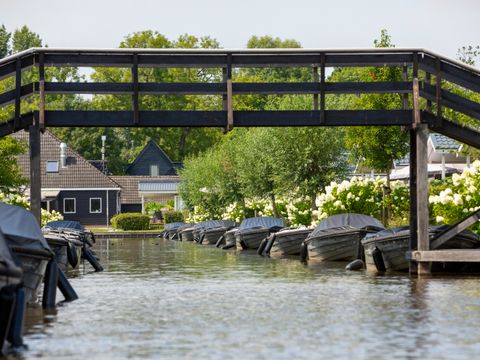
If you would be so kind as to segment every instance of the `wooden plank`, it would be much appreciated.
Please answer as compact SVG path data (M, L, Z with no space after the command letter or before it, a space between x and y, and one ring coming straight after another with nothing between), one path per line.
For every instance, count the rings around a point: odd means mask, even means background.
M39 71L39 118L38 116L40 131L43 133L45 129L45 79L44 58L44 54L40 52L39 57L39 63L38 67Z
M402 67L402 78L403 82L407 82L408 80L408 69L406 64L405 63ZM403 93L402 96L402 109L404 110L408 109L408 93Z
M441 127L429 126L434 131L440 133L458 141L474 147L480 150L480 132L465 126L455 123L444 118ZM433 123L435 119L434 115L426 112L422 112L423 119L430 123L431 122Z
M14 128L17 129L20 127L21 105L21 73L22 75L21 61L18 57L16 61L15 83L15 103Z
M139 84L138 77L138 56L137 54L133 54L133 65L131 70L132 72L132 80L133 90L132 101L133 117L133 121L136 126L139 122L139 87L138 82Z
M232 83L232 90L234 95L255 94L321 94L322 83L293 82L283 83ZM140 94L179 95L189 94L196 95L207 95L211 94L226 95L226 87L225 83L138 83L138 90ZM406 94L411 92L412 82L333 82L324 84L325 93L334 94L387 93L402 93ZM45 91L49 94L132 94L134 86L130 83L77 83L45 82Z
M480 250L476 249L457 249L459 250L451 249L447 249L443 250L417 251L413 251L409 256L414 260L418 262L480 262Z
M22 114L20 118L20 129L14 129L14 119L1 123L0 124L0 138L13 133L21 129L25 129L29 127L29 126L33 124L33 120L34 114L32 113L28 113L26 114Z
M0 106L5 106L10 104L15 103L16 97L16 89L13 89L0 94ZM23 99L34 93L34 83L29 83L31 84L22 85L21 90L20 98Z
M225 127L227 122L226 112L222 111L140 111L140 121L138 126L143 127L157 126L162 127L180 127L184 126L195 127ZM359 126L363 125L376 126L394 125L399 126L412 124L412 111L399 110L327 110L325 126ZM132 126L132 111L46 111L47 126L57 127L100 126L109 127ZM318 126L319 111L234 111L235 121L235 126Z
M326 57L325 53L321 53L320 58L320 72L321 70L320 77L320 122L322 125L325 121L325 116L326 104L325 100L326 86L325 84L326 80L325 73L326 61Z
M418 245L417 226L417 199L416 195L417 191L417 165L416 134L416 129L411 128L409 132L410 138L410 169L409 186L410 202L409 206L410 208L409 220L410 236L409 247L410 251L417 250ZM410 262L409 270L411 274L416 274L418 269L416 263Z
M29 127L29 147L30 169L30 204L31 212L37 220L40 225L41 223L41 151L40 128L38 122Z
M16 71L16 59L8 62L0 66L0 80L2 80L10 76L15 75ZM29 55L24 57L20 58L21 66L21 68L25 70L31 68L34 64L34 57L33 55Z
M436 121L436 126L441 126L442 120L442 85L441 68L441 64L440 59L437 58L436 61L436 105L437 109L436 114L437 112Z
M444 243L480 220L480 209L470 214L465 218L461 220L454 224L446 230L442 232L436 236L431 240L431 248L438 248L444 244Z
M423 83L423 87L427 86L431 86L431 74L428 72L426 72L425 82ZM427 99L426 109L428 112L432 112L432 103L431 99ZM421 90L419 95L423 97L422 92Z
M319 81L318 66L315 66L311 69L313 69L313 81L316 85ZM318 93L315 93L313 97L313 109L315 110L319 110L319 98Z
M227 89L227 125L225 130L230 132L233 128L234 124L233 99L233 95L232 72L232 57L229 55L227 58L227 79L226 83Z
M480 120L480 103L475 102L446 90L441 90L442 105L444 106L463 113L467 115L475 118ZM420 91L420 95L428 101L432 102L433 101L437 101L436 88L433 86L425 83L422 90ZM430 113L431 111L431 104L430 106ZM428 105L427 110L428 112Z

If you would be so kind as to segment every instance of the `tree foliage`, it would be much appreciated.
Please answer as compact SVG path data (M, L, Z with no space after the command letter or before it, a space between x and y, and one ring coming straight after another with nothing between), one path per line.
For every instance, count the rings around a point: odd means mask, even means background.
M7 192L17 188L22 185L23 185L28 181L21 174L21 172L16 160L16 156L26 152L26 146L25 144L10 137L5 137L0 140L0 191Z

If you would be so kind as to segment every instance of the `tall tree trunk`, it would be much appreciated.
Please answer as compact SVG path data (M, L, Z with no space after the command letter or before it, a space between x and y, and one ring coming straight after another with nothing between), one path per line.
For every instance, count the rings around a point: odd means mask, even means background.
M183 130L182 131L180 136L179 147L179 159L177 160L183 160L185 155L186 149L186 139L188 135L191 130L191 128L185 127L181 129Z
M316 193L314 193L310 195L311 203L311 207L312 211L317 211L318 209L318 207L316 203ZM312 220L318 220L318 216L316 214L312 214Z
M280 218L278 211L275 200L275 196L274 193L271 193L270 196L270 198L272 206L273 213L274 217Z

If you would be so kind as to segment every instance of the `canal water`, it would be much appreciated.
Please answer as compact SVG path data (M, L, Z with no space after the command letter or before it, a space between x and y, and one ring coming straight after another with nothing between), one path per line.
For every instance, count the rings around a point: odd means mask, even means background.
M30 348L19 356L26 359L42 357L48 359L122 359L126 358L191 359L373 359L396 358L451 359L475 359L480 355L480 279L447 277L419 280L401 274L397 276L375 276L360 272L345 272L344 263L306 266L292 259L264 259L255 254L221 250L214 247L156 239L130 240L99 241L96 246L106 269L103 273L87 273L70 280L81 298L77 301L60 306L53 312L45 313L39 308L29 309L25 341Z

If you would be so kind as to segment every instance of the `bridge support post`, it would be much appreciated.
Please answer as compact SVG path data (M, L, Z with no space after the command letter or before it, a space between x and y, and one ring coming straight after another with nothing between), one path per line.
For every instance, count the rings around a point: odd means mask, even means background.
M30 204L31 212L40 224L41 222L41 162L40 129L39 122L37 118L34 119L34 124L29 126L29 148L30 170Z
M411 211L410 218L410 249L413 250L417 249L421 251L429 250L429 234L428 230L429 224L428 199L428 129L427 125L421 123L421 115L419 103L419 86L418 79L414 77L413 86L413 124L410 133L410 206ZM420 275L426 275L430 273L430 263L420 262L417 264L411 264L410 271Z

